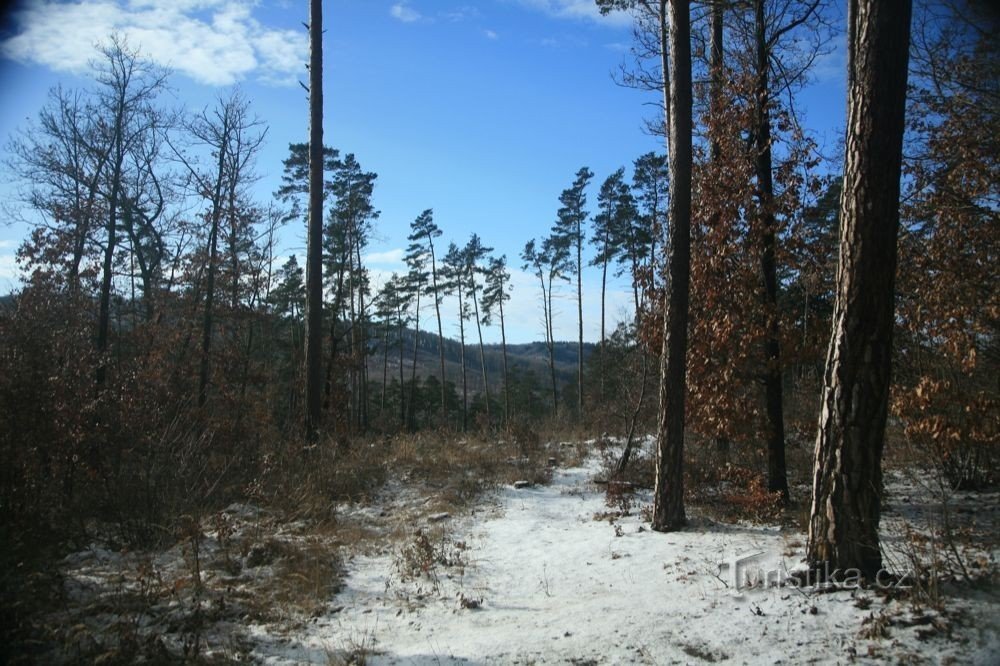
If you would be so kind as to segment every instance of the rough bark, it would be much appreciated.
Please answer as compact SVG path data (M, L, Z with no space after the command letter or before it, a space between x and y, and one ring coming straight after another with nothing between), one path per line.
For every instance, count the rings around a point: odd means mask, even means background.
M686 520L683 499L683 464L686 380L686 359L689 298L691 196L692 172L692 98L689 0L674 0L669 7L669 45L670 50L668 135L670 184L668 264L669 268L660 373L661 378L657 441L657 452L652 529L659 531L670 531L684 527Z
M851 0L849 25L848 114L845 167L841 203L840 252L833 331L827 357L816 448L807 558L811 569L834 578L853 568L872 581L882 566L878 535L882 478L881 465L890 381L901 162L911 7L911 0Z
M314 442L318 441L321 421L323 380L322 373L322 253L324 168L323 161L323 120L322 43L323 33L321 0L311 0L309 30L310 40L309 91L310 123L309 163L309 201L306 273L306 386L305 397L306 405L305 426L307 441Z

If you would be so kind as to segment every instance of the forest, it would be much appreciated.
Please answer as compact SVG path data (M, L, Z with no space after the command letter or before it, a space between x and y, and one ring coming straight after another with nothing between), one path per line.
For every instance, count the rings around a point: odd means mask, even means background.
M855 0L842 17L825 0L595 0L600 12L631 15L634 37L617 83L645 91L659 108L645 124L663 145L610 173L568 172L543 225L515 257L494 250L491 228L458 239L437 224L433 208L413 212L402 271L385 276L365 264L380 225L378 175L336 145L337 127L323 127L323 25L337 5L311 0L306 20L311 48L301 142L288 145L279 188L264 199L256 188L269 127L237 85L200 111L177 111L169 99L172 74L124 34L112 33L96 48L85 88L52 88L45 104L8 139L2 169L19 187L18 215L31 226L16 252L22 281L0 300L0 593L0 659L14 663L261 662L442 663L422 647L375 638L358 592L379 561L392 571L377 599L397 594L384 628L401 612L438 627L454 664L553 658L576 663L808 659L830 664L855 659L986 663L1000 646L995 623L972 635L976 614L996 616L1000 447L1000 24L991 3L971 0ZM783 585L851 600L850 637L798 652L757 653L700 639L649 641L636 653L610 645L608 634L567 625L562 648L500 648L467 636L455 613L489 617L493 583L450 587L525 549L513 569L546 559L533 592L543 602L570 572L534 543L541 526L474 559L476 518L498 502L511 514L525 505L575 530L574 492L595 499L580 528L645 544L600 566L627 563L644 579L676 565L653 538L687 538L708 557L776 548L801 564ZM847 40L847 115L833 156L800 122L798 98L832 39ZM538 306L538 341L508 342L511 298ZM615 279L628 284L629 317L615 319L606 301ZM287 228L307 234L306 255L282 256L278 240ZM817 599L785 592L800 614L834 617ZM600 303L599 340L585 341L584 303ZM892 647L890 637L923 631L930 647ZM316 617L333 628L312 644L302 637ZM740 597L756 619L783 607ZM533 291L512 290L512 270L531 276ZM556 533L552 546L566 561L579 557ZM556 319L572 320L574 339L557 339ZM467 620L507 637L501 620ZM600 275L599 289L584 293L584 271ZM924 492L919 516L898 508ZM607 626L627 620L598 606ZM783 538L779 546L731 540Z

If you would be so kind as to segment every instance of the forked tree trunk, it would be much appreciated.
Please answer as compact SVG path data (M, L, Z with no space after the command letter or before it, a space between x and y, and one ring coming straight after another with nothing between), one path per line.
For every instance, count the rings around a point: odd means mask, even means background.
M657 452L652 529L659 531L679 530L686 522L683 500L683 467L686 379L686 360L689 296L692 161L692 99L689 0L674 0L669 6L670 48L668 137L669 145L670 199L668 265L669 269L660 374L661 378L657 441Z
M471 295L474 306L474 312L477 328L481 365L487 421L488 426L492 424L490 406L490 396L488 382L488 374L485 359L485 352L482 334L478 303L478 295L474 275L471 271L475 269L470 269L470 276Z
M881 466L890 382L901 163L911 7L911 0L853 0L850 4L848 86L848 114L845 167L841 205L840 249L833 331L827 357L816 447L807 557L810 567L820 575L843 576L858 572L872 581L882 567L878 535L882 478Z

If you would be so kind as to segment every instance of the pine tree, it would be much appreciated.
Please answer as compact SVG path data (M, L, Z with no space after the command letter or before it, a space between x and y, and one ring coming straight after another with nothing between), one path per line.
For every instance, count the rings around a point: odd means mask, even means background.
M416 379L417 364L419 352L421 295L427 290L429 273L427 269L427 256L422 246L418 245L412 245L404 258L409 270L404 279L405 283L405 288L413 303L413 315L414 327L410 385L409 383L410 396L407 413L407 426L411 431L416 429L415 417L416 395L417 386Z
M444 259L442 268L444 293L457 295L459 310L460 355L462 390L462 431L466 432L468 425L468 391L465 350L466 351L464 322L468 319L468 311L466 303L466 295L465 262L464 254L455 243L450 243Z
M882 567L878 533L881 503L882 473L881 464L889 397L894 319L894 288L899 217L899 201L911 7L911 0L858 0L851 4L848 39L848 115L840 231L840 261L837 274L837 298L833 317L834 327L827 358L816 449L807 557L810 567L825 574L855 570L872 582Z
M307 233L306 284L307 289L306 312L306 383L305 400L306 404L305 425L306 439L311 443L318 441L321 422L322 392L323 277L322 270L323 203L324 197L323 121L323 47L322 0L310 0L310 19L308 27L310 38L309 90L309 212Z
M578 394L577 405L578 413L582 416L584 402L583 349L582 278L583 261L582 250L585 238L584 225L589 215L586 209L586 188L593 176L592 172L585 166L578 171L571 187L563 191L560 197L561 206L557 215L557 220L552 230L551 243L558 254L567 256L566 274L576 278L578 315Z
M411 223L411 232L407 239L412 242L407 252L417 252L421 246L430 259L431 276L430 293L434 301L438 331L438 345L440 368L440 415L442 424L446 422L447 405L446 400L444 342L440 307L443 294L438 278L437 261L434 240L442 235L441 229L433 222L433 213L432 209L427 209Z
M686 522L683 499L683 465L686 383L686 362L689 296L691 202L692 188L692 110L693 102L691 65L690 3L686 0L675 0L670 5L669 17L670 47L669 105L668 124L670 179L668 277L660 375L661 379L656 471L652 528L660 532L680 529Z
M472 315L476 323L479 342L483 387L483 392L487 423L491 423L490 412L490 399L488 377L482 333L479 305L479 288L476 275L483 272L481 264L492 248L483 246L478 235L473 233L463 251L465 266L466 278L468 282L469 293L469 299L473 307Z
M506 340L504 310L504 302L510 300L510 274L507 268L506 254L498 258L490 257L486 271L482 299L483 305L482 321L484 325L490 325L494 311L498 313L500 326L503 363L504 402L504 425L509 424L512 415L510 398L507 347Z
M604 347L606 339L606 298L608 267L625 252L625 244L629 239L635 215L635 208L631 193L624 179L624 170L622 167L610 175L601 186L598 197L598 212L593 219L593 233L590 242L596 246L596 256L589 262L591 266L601 266L600 327L600 345L598 349L599 359L600 393L601 399L605 399L605 388ZM640 309L637 280L633 280L633 285L635 296L635 310L638 315Z

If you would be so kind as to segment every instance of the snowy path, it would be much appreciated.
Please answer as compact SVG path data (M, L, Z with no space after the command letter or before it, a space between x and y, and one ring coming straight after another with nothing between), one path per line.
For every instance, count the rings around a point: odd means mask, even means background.
M404 580L398 568L399 554L354 558L344 591L333 600L331 613L317 619L301 634L278 638L255 630L256 655L270 663L328 663L351 652L364 654L369 664L528 663L690 663L722 661L733 663L843 663L855 658L880 662L911 658L935 662L952 656L960 663L989 663L1000 650L996 629L963 627L957 642L938 637L918 642L915 630L893 628L889 638L871 641L859 637L862 619L884 607L878 598L864 611L851 593L808 594L788 586L737 590L729 588L730 572L719 568L720 561L747 553L764 553L754 564L766 570L793 566L802 558L803 536L774 528L699 524L681 533L661 534L646 530L637 506L628 517L594 521L594 513L607 512L603 491L589 482L598 467L593 459L586 467L556 471L550 486L501 490L477 515L444 522L450 542L464 542L464 567L435 567L436 580ZM997 618L1000 602L989 598L967 603L975 615ZM478 609L463 608L462 598L482 602ZM650 502L649 493L636 496L639 505Z

